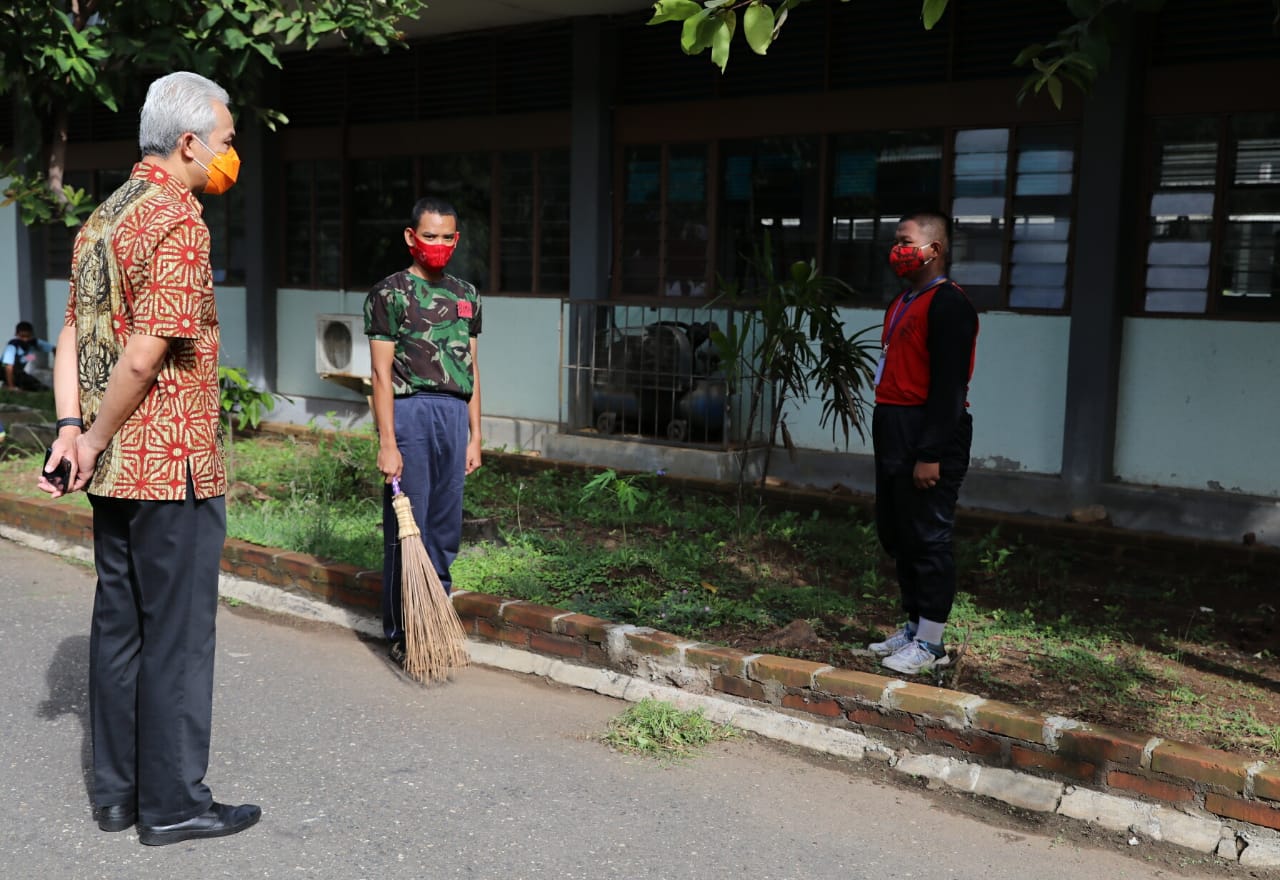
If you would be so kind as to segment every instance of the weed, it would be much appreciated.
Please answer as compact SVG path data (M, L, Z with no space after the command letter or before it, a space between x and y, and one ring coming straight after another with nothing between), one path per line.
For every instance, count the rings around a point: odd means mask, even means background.
M580 502L583 506L589 505L601 496L611 497L621 518L623 541L627 542L627 522L629 517L634 517L639 507L649 499L651 493L639 484L640 479L648 477L644 474L633 474L622 478L612 469L606 469L588 481L581 491Z
M689 757L708 743L737 736L730 726L717 724L707 719L701 709L681 710L666 702L646 698L628 709L612 721L602 739L607 744L622 751L670 760Z

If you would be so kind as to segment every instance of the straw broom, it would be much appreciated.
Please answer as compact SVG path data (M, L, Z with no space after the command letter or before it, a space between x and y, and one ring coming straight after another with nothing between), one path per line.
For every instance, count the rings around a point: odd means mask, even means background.
M397 519L402 558L402 599L406 644L405 673L423 684L447 679L452 671L469 664L469 656L465 646L466 634L423 544L408 497L400 492L398 479L393 482L393 508Z

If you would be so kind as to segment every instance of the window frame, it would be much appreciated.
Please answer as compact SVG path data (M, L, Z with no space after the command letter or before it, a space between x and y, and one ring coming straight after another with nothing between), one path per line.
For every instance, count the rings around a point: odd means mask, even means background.
M568 290L542 290L538 274L541 245L538 226L541 158L544 153L569 150L571 118L567 111L550 111L498 116L471 117L433 122L350 125L284 129L279 136L280 185L276 196L283 237L287 236L286 213L288 198L286 165L300 161L337 161L341 163L342 249L338 291L349 292L368 289L352 277L352 162L363 160L411 158L413 187L419 198L424 177L423 163L436 154L486 153L490 154L489 231L489 288L479 290L483 295L563 298ZM503 290L501 276L501 157L503 153L532 153L532 175L534 194L534 225L531 230L532 254L531 290ZM277 285L291 289L325 291L335 288L318 285L314 260L309 284L286 284L284 251L282 247L276 270ZM444 132L448 142L433 148Z
M1136 212L1137 238L1141 259L1136 261L1130 312L1135 318L1240 321L1280 321L1280 296L1272 302L1260 303L1239 302L1227 304L1222 289L1222 275L1228 211L1228 198L1236 159L1233 149L1232 123L1237 117L1271 113L1280 121L1280 111L1270 108L1265 110L1245 109L1148 113L1145 119L1142 146L1144 158L1153 156L1157 143L1157 127L1165 120L1209 120L1216 131L1216 148L1213 189L1213 213L1209 235L1209 257L1205 307L1202 311L1149 310L1146 306L1149 250L1153 241L1150 208L1157 187L1159 170L1154 161L1144 162L1142 199Z
M657 140L640 136L625 140L615 138L613 182L613 254L609 297L620 302L636 303L647 300L684 302L715 297L664 296L666 276L666 228L668 221L668 183L671 148L684 144L706 144L708 152L708 291L713 291L719 265L722 158L724 143L774 135L816 138L819 181L817 235L814 257L821 271L826 271L830 246L834 177L833 145L839 136L880 131L936 131L942 135L941 179L938 183L939 207L949 211L954 198L955 146L957 132L988 128L1008 129L1001 256L1002 264L998 303L980 310L1038 315L1065 315L1071 313L1077 235L1082 128L1078 116L1017 113L1018 118L980 123L950 119L943 125L920 122L881 127L866 125L854 128L829 125L819 133L803 128L807 112L792 113L793 125L776 125L766 134L744 134L739 131L703 138L686 137ZM1019 135L1027 129L1051 126L1070 127L1073 158L1063 304L1056 308L1010 305L1018 156L1021 142ZM657 289L651 294L623 294L622 257L628 152L636 147L660 147L659 266ZM883 301L876 291L860 294L858 305L879 306ZM667 125L689 136L700 132L701 126L693 125L691 130L671 123ZM624 123L624 131L640 134L638 124ZM651 108L645 107L636 117L647 117ZM683 105L670 109L683 115Z

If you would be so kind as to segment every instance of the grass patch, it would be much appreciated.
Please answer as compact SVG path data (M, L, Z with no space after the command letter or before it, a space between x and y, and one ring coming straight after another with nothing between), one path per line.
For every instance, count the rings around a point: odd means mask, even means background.
M536 469L524 460L493 455L465 483L464 514L488 520L502 540L465 545L452 570L455 587L544 604L752 652L781 654L855 670L881 672L878 661L862 651L868 641L898 626L901 616L892 564L883 558L868 508L835 500L805 511L756 505L738 511L731 493L691 491L657 473L623 474L571 469ZM1228 570L1193 550L1135 559L1112 548L1026 541L1016 533L994 529L956 535L956 564L960 589L946 635L951 647L964 645L964 657L930 682L1086 721L1270 757L1280 754L1280 626L1270 581L1255 572ZM368 430L347 435L317 430L304 437L244 436L235 440L228 510L230 536L377 571L382 563L381 478L376 469L376 439ZM35 498L36 455L0 461L0 483L10 492ZM86 504L82 494L65 503Z
M707 719L701 709L681 710L666 702L645 698L611 721L602 741L619 751L667 760L676 760L690 757L709 743L734 737L738 734L730 726L717 724Z

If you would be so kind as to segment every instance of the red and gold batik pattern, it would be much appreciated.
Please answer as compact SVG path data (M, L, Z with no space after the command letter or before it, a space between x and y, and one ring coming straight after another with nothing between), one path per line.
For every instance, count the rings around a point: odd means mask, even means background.
M162 169L144 161L135 166L130 178L95 210L77 236L72 258L71 291L64 321L77 329L81 412L87 427L97 415L111 371L134 333L168 338L170 349L156 382L105 449L88 489L91 494L139 500L183 500L189 468L197 499L225 495L226 482L219 417L220 395L217 376L219 331L209 258L210 240L197 198Z

